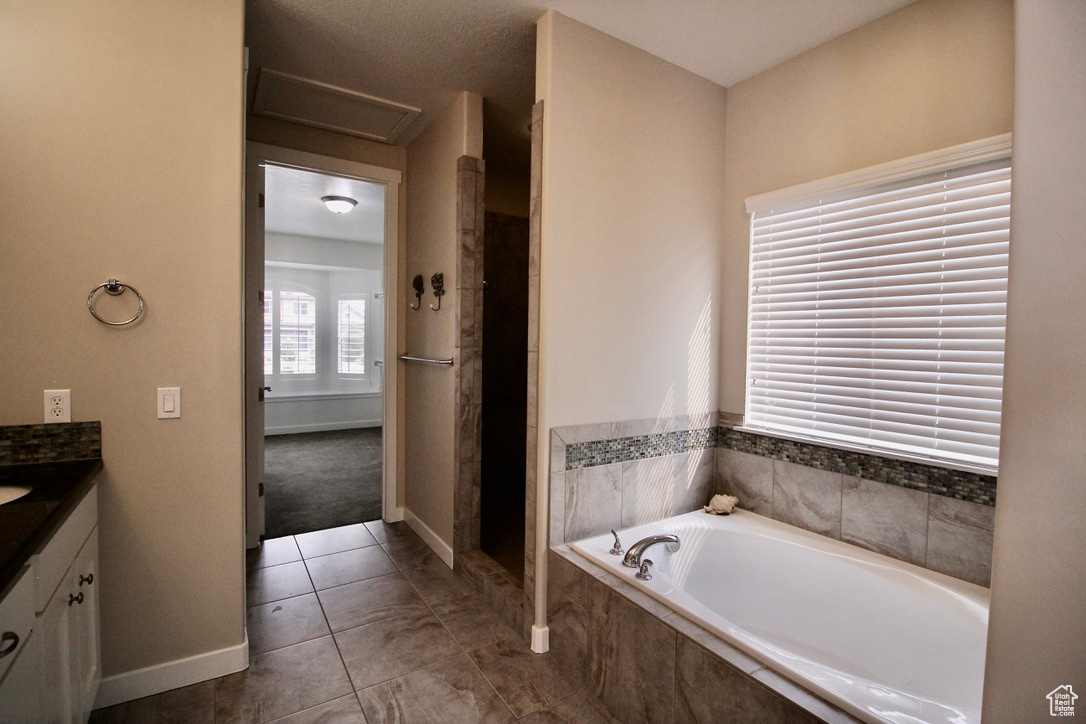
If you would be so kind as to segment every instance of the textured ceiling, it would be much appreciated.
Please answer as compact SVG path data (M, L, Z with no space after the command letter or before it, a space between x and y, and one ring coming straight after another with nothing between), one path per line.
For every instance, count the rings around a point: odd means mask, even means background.
M913 1L909 0L247 0L246 43L250 49L250 99L261 66L421 108L423 112L397 140L408 145L463 89L483 96L485 155L488 163L527 174L529 153L527 128L534 99L535 21L548 9L554 9L727 87Z
M265 167L265 230L268 232L380 244L384 243L384 185L271 165ZM320 200L325 195L351 197L358 202L355 208L344 215L330 212Z

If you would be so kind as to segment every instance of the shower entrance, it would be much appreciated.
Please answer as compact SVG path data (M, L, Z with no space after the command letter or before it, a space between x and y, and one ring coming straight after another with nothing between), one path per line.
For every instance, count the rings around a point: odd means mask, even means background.
M480 549L496 561L522 585L524 577L525 526L525 479L528 359L528 261L529 227L528 218L485 212L484 249L483 379Z

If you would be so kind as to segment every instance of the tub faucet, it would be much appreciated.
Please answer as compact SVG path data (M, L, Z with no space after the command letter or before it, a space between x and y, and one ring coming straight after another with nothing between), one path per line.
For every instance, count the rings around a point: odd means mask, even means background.
M649 547L658 543L665 543L667 552L677 552L680 548L680 541L677 535L673 534L662 534L649 536L630 546L623 559L623 565L632 568L641 568L641 557Z

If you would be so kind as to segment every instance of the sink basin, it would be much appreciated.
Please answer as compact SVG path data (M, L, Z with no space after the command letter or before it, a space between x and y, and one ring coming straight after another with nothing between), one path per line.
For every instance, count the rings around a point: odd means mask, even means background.
M26 495L31 492L32 488L25 486L14 486L6 485L0 487L0 505L14 501Z

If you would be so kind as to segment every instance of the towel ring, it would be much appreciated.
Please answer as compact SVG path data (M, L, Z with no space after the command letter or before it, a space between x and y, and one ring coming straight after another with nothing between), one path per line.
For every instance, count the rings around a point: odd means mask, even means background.
M133 323L142 316L145 310L145 304L144 299L137 289L111 278L107 281L95 287L87 297L87 307L94 318L103 323L112 326L123 326ZM139 308L135 315L128 320L116 322L103 319L96 311L93 304L93 300L97 291L104 288L109 295L118 296L130 289L138 298Z

